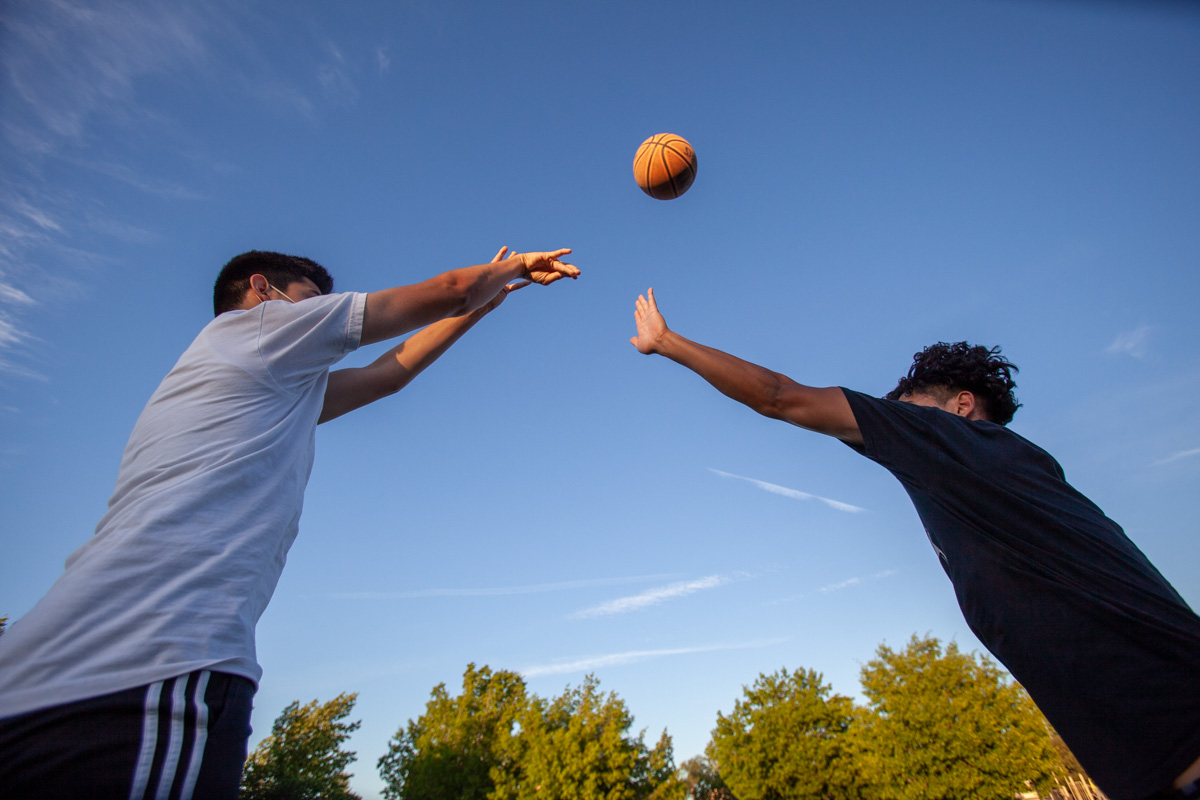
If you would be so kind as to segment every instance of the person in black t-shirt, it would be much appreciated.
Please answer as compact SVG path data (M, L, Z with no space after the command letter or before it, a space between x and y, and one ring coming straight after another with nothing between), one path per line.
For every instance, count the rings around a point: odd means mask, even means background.
M1016 367L999 354L999 348L939 343L918 353L908 373L883 400L838 387L816 388L679 336L667 327L650 290L636 302L637 335L630 342L643 354L660 354L696 372L721 392L763 415L837 438L893 473L909 493L973 632L1025 688L1100 788L1113 800L1200 796L1200 619L1112 519L1066 482L1062 469L1048 453L1005 427L1019 406L1013 394Z

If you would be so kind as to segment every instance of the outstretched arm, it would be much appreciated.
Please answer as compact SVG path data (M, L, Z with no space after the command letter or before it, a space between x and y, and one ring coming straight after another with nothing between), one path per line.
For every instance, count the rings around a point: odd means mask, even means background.
M658 309L653 290L649 289L646 296L638 296L635 313L638 334L629 341L642 353L661 355L695 372L722 393L763 415L855 444L862 444L862 437L848 402L839 387L817 388L797 383L786 376L710 347L696 343L670 330Z
M579 268L558 260L572 251L568 248L554 251L515 254L486 264L449 271L419 283L371 293L367 295L360 345L365 345L396 337L446 318L464 316L492 301L508 282L519 279L546 285L565 277L578 278Z
M500 305L509 293L529 285L529 280L506 285L486 304L467 314L437 321L420 330L367 366L342 369L330 373L324 397L324 404L318 422L323 423L399 391L443 354L482 318ZM508 248L503 246L491 263L496 263L505 259Z

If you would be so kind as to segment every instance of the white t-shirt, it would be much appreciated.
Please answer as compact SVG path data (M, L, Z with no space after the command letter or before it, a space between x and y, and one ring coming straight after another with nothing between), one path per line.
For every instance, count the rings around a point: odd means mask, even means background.
M262 674L255 655L254 629L273 592L298 529L305 489L313 461L316 428L331 365L359 346L366 294L333 294L298 302L266 301L251 310L224 312L205 327L153 394L134 427L123 456L114 493L93 537L67 559L65 572L32 610L0 635L0 718L124 690L201 669L229 672L257 682Z

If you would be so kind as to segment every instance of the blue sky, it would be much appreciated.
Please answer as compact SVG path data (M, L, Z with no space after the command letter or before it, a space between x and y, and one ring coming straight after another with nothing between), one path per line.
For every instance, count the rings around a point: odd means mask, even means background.
M418 715L436 682L455 687L468 661L525 672L532 691L550 697L591 672L626 701L650 740L667 727L680 760L702 751L715 720L761 672L810 666L848 696L876 646L927 632L978 649L899 483L839 443L754 416L666 360L640 357L629 344L634 297L652 284L672 328L808 382L885 393L924 344L963 339L998 345L1020 366L1016 430L1055 454L1072 482L1117 520L1193 606L1199 604L1200 340L1200 14L1192 4L999 0L814 3L104 2L12 0L0 8L0 613L18 618L42 595L103 513L126 437L145 400L211 314L211 281L231 255L257 247L307 255L327 265L342 290L376 290L490 258L501 244L521 250L573 247L580 281L519 292L402 394L322 427L299 539L258 635L265 677L256 702L255 742L287 702L359 691L354 788L369 798L380 789L374 763L399 725ZM662 203L640 193L630 171L636 145L661 131L688 137L699 155L698 180L682 199ZM351 366L375 357L379 345L347 358Z

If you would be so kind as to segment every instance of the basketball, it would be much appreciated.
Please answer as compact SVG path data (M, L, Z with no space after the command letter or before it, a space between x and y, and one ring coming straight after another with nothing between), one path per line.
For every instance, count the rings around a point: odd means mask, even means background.
M693 184L697 170L697 159L694 150L688 141L674 134L665 133L652 136L644 141L637 150L633 165L634 176L639 187L648 195L656 199L667 200L679 197Z

